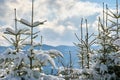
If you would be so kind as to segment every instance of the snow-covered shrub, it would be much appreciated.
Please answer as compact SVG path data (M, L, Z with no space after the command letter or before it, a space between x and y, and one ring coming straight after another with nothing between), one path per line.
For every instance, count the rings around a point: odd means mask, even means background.
M93 56L93 60L94 60L92 67L90 68L94 70L91 73L91 77L92 75L93 80L119 80L120 78L120 69L119 71L120 65L119 67L120 63L119 48L119 38L118 33L119 29L117 26L111 27L110 28L108 24L107 23L107 22L102 23L100 17L99 20L99 35L97 36L97 40L98 46L100 46L99 48ZM106 7L106 13L107 17L108 15L110 16L111 15L111 11L109 10L107 6ZM118 24L116 21L114 24L118 25ZM114 14L114 16L117 14L112 13L113 16ZM110 15L109 15L108 11L110 11ZM116 37L112 35L116 35L118 37ZM107 18L105 19L109 20ZM105 23L107 24L105 25L104 23Z
M56 67L53 56L55 57L59 56L63 56L62 55L59 51L55 50L47 50L49 51L37 50L33 51L34 53L33 68L34 69L30 69L30 63L28 53L30 52L24 51L16 52L13 50L8 48L7 50L0 55L0 70L3 72L0 74L0 78L5 78L5 79L9 77L10 79L10 77L13 78L14 76L17 77L24 78L25 80L30 78L30 79L34 78L34 80L38 80L39 76L40 78L41 67L47 65L48 63L49 62L53 67L57 69L57 65Z
M81 69L86 68L90 68L91 63L91 59L90 58L91 54L93 54L93 52L91 48L93 44L94 44L96 39L95 40L93 36L94 34L95 33L89 34L87 23L87 19L85 19L86 27L85 25L86 29L85 33L83 33L83 25L82 27L83 23L83 17L81 20L81 35L80 39L76 33L75 35L77 39L78 39L79 43L74 43L78 49L78 56L79 60L78 63L80 64L80 68L83 68ZM91 39L92 38L94 39Z
M37 33L41 32L39 31L34 33L33 30L33 28L38 26L38 25L42 24L47 21L39 22L40 21L30 23L23 19L19 20L17 20L16 15L16 8L15 11L15 29L10 28L6 28L5 34L13 36L10 39L5 36L3 36L7 41L11 43L14 48L14 49L9 48L4 52L1 54L0 55L0 71L3 71L0 74L0 79L7 80L64 80L64 79L53 76L47 75L41 76L42 67L48 64L49 63L55 68L57 69L57 67L54 61L55 58L59 57L63 57L62 53L56 50L50 50L46 51L40 50L35 50L36 45L37 46L41 46L41 44L36 44L36 41L35 44L33 40L38 37L38 35ZM26 29L18 29L17 25L17 21L21 22L21 23L26 25L30 27L31 29L32 30ZM25 46L28 45L31 47L29 49L25 51L23 50L22 49L23 46ZM28 40L25 40L30 36L31 36L31 40L27 42L24 42ZM20 37L24 35L22 34L27 35L27 37L23 38ZM49 76L50 78L50 79L48 78ZM33 20L33 15L32 18Z
M118 19L120 18L119 14L117 13L112 12L107 6L106 4L106 12L104 9L104 3L103 5L103 19L99 18L98 25L98 32L99 32L96 38L97 38L96 42L97 46L99 46L99 48L98 48L93 52L95 53L90 56L92 56L91 59L92 60L91 64L92 64L89 68L89 69L84 68L84 69L80 70L82 71L79 77L80 80L119 80L120 78L120 68L119 70L120 66L120 58L119 54L120 44L119 46L120 42L119 31L120 31ZM86 43L83 39L83 36L81 36L82 39L80 39L77 37L80 42L81 43L77 45L81 51L79 52L81 53L85 53L86 50L87 52L87 48L84 52L83 46L84 47L88 48L87 47L87 43L85 46L84 44ZM80 54L79 56L81 60L80 61L82 62L81 66L83 66L83 57L82 59L83 55L84 54ZM116 22L112 20L108 19L109 18L111 17L117 20ZM108 25L108 21L112 22L112 26L110 23ZM81 35L83 34L81 29ZM117 2L119 1L117 0L116 0ZM106 18L105 16L106 13ZM118 7L116 8L118 9ZM116 11L118 12L118 10ZM106 19L104 19L105 17ZM85 37L87 37L86 35ZM117 4L118 6L118 3ZM102 20L104 21L101 21ZM87 39L86 40L87 42Z

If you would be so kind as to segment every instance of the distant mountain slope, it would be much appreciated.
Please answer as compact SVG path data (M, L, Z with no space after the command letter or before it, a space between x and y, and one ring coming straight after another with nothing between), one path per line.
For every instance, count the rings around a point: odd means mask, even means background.
M76 55L77 51L77 48L74 46L68 46L64 45L56 46L52 46L44 44L43 43L42 50L46 50L55 49L63 53L63 55L67 55L66 54L70 52L68 51L72 52L70 53ZM8 46L9 47L4 46L0 46L0 53L4 52L7 48L12 48L14 47ZM26 50L30 48L30 47L31 46L27 46L22 49ZM37 50L41 48L39 47L35 47L36 50L37 48Z
M43 43L42 50L47 50L54 49L59 51L62 52L63 56L64 54L64 58L63 59L66 64L70 63L69 62L69 53L68 55L69 51L70 51L72 55L72 60L74 61L75 65L74 65L75 67L78 60L77 55L77 48L74 46L68 46L64 45L56 46L52 46L44 44ZM0 46L0 53L4 52L7 48L14 48L10 46L9 47L1 46ZM30 48L30 47L31 46L27 46L22 49L26 50ZM37 48L37 50L41 48L39 47L35 47L36 50Z
M70 51L75 53L76 51L76 47L74 46L67 46L63 45L57 46L52 46L44 44L42 47L42 50L46 50L55 49L60 51L64 53L68 53ZM12 48L14 47L8 46L9 47L4 46L0 46L0 52L2 52L6 50L8 48ZM31 46L27 46L22 49L26 50ZM35 49L40 49L40 47L36 47Z
M77 58L78 51L77 53L78 49L74 46L68 46L64 45L56 46L52 46L44 44L43 43L42 50L47 50L54 49L59 51L62 52L63 56L64 54L64 58L62 60L66 66L67 65L68 65L70 61L70 55L68 54L70 50L72 57L73 65L76 69L77 68L79 67L78 62L78 56ZM49 66L44 67L44 71L49 74L51 71L51 65L47 65ZM14 48L10 46L8 47L4 46L0 46L0 53L3 53L6 49L10 47L10 48ZM22 49L26 50L30 48L30 47L31 46L27 46ZM39 50L41 48L39 47L35 47L35 49ZM55 60L56 64L58 64L58 60L57 59ZM95 49L99 47L95 46L92 48ZM60 64L59 66L61 66ZM54 73L56 73L55 71Z
M78 63L78 56L77 58L78 51L77 53L78 49L74 46L68 46L64 45L54 46L43 44L42 49L42 50L46 50L55 49L61 52L62 52L63 56L64 54L64 59L63 59L65 63L69 63L69 53L68 55L69 51L70 51L72 55L72 59L74 62L74 66L78 66L77 61ZM4 46L0 46L0 53L3 53L8 47ZM30 48L30 47L31 46L27 46L22 49L26 50ZM96 46L91 47L94 49L99 48ZM40 49L40 47L35 47L35 49ZM12 48L14 47L9 47L11 48Z

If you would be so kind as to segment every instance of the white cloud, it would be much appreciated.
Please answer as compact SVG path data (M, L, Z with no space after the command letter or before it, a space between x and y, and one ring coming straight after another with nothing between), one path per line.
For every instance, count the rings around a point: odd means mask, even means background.
M53 16L54 15L57 20L64 20L68 18L70 18L76 16L80 16L84 17L85 16L89 16L93 15L98 12L100 12L100 6L99 8L98 4L95 3L85 2L74 0L68 0L70 1L66 0L35 0L35 8L34 6L35 10L34 9L35 13L35 18L38 19L45 17ZM30 14L26 16L30 16L31 12L31 0L20 0L12 1L10 0L6 2L6 7L8 7L9 14L7 15L13 14L13 9L16 8L17 8L18 14L18 15L22 17L24 16L25 18L26 14ZM10 12L11 10L11 14Z
M39 27L40 30L49 29L50 29L56 33L60 34L61 36L62 34L65 30L65 27L63 25L59 25L58 26L57 21L53 20L55 21L51 21L47 22L43 25Z
M78 31L78 26L73 25L75 24L79 25L74 21L72 22L68 21L70 17L71 20L73 17L79 17L79 18L83 17L87 17L95 14L100 12L101 10L100 6L97 3L83 2L79 0L45 0L34 0L34 17L35 21L37 20L44 21L42 20L47 20L47 22L43 25L39 26L38 30L39 28L41 32L45 37L45 41L47 41L49 45L50 44L68 44L72 43L75 37L74 38L74 33ZM27 20L31 21L31 1L33 0L7 0L4 5L3 5L4 7L5 5L3 13L5 10L4 16L1 16L0 19L1 22L4 22L4 24L14 26L14 8L18 9L17 10L17 15L18 19L23 18L27 19ZM51 38L53 39L50 39Z
M66 0L65 1L61 0L60 1L58 0L55 2L59 4L57 5L61 6L59 8L55 8L57 9L57 13L55 14L59 15L57 17L62 20L66 19L67 18L75 17L76 16L80 16L84 17L94 15L94 14L99 12L101 10L99 6L97 5L99 4L87 2L84 2L73 0L68 1Z
M77 31L77 28L73 26L68 25L67 28L68 30Z

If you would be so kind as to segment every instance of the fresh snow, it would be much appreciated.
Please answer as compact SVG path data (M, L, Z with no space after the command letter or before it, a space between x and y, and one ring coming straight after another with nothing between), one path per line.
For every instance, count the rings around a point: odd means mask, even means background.
M8 48L6 51L1 54L0 55L0 67L1 67L0 69L2 73L0 75L1 78L0 79L7 80L20 80L22 79L18 76L14 77L17 73L18 74L19 71L27 72L27 75L25 75L22 77L28 80L29 77L29 80L63 80L65 79L56 76L48 75L44 75L46 74L42 75L40 74L39 69L37 71L37 68L34 70L29 69L29 65L27 64L30 64L29 60L28 53L30 53L30 51L25 51L15 52L17 51L10 49L12 48ZM46 51L40 50L33 50L34 55L33 66L43 66L48 64L48 61L54 68L58 69L54 61L54 58L59 57L63 57L62 53L56 50L50 50ZM22 66L20 65L24 66L22 67L18 70L14 70L16 69L16 67ZM7 73L8 71L9 73L9 74ZM7 67L9 68L6 68Z

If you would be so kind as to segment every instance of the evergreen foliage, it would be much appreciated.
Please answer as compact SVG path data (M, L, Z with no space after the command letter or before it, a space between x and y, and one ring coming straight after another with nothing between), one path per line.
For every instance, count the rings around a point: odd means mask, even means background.
M80 29L81 33L80 38L76 33L75 35L79 42L78 43L74 43L75 45L78 49L78 56L79 60L78 63L80 67L79 69L74 68L73 65L72 56L70 51L69 54L69 61L70 61L66 66L62 60L61 63L63 65L58 68L55 63L55 58L60 57L58 58L63 58L63 54L60 52L56 50L42 50L42 39L43 37L41 35L41 42L39 43L35 42L35 40L39 35L37 34L41 31L35 32L34 33L34 29L38 27L39 25L43 25L46 21L45 19L43 22L38 21L34 22L34 0L32 0L32 9L31 22L21 18L22 19L18 20L16 14L16 9L14 10L15 12L15 17L14 22L15 20L15 25L14 29L12 28L6 28L6 31L3 33L6 35L10 35L11 37L2 36L10 43L11 43L14 48L14 49L9 48L4 52L0 55L0 80L120 80L120 32L120 26L119 19L120 17L118 4L118 0L116 0L116 11L111 10L107 5L105 6L103 2L103 13L102 17L103 18L99 17L98 22L98 34L94 36L94 33L90 34L89 31L88 23L87 19L84 20L82 17L81 21L81 24ZM43 66L45 66L49 63L50 63L54 69L58 70L58 76L48 75L42 73L43 69ZM24 25L28 27L21 29L17 26L17 22L19 22ZM29 49L25 51L22 48L27 45L31 45ZM95 45L100 46L96 49L94 51L91 47ZM36 46L40 46L40 49L38 50L35 49ZM83 21L86 21L85 22L85 30L83 27ZM22 36L26 36L23 39Z
M13 37L10 38L10 39L5 36L3 36L6 40L12 44L13 47L14 45L14 49L9 48L4 52L1 54L0 55L0 71L3 71L0 74L0 79L5 80L41 80L42 79L47 80L45 79L50 80L54 79L57 80L65 80L61 78L49 75L42 74L42 67L48 64L49 62L53 67L53 68L57 69L57 67L54 61L55 58L58 57L63 57L62 53L56 50L52 50L44 51L42 49L38 50L35 50L36 45L37 46L41 46L42 43L38 43L34 42L34 39L38 37L39 30L38 32L32 32L34 31L33 28L37 27L39 25L45 24L43 23L47 21L39 22L40 21L34 22L33 21L33 0L32 1L32 19L30 24L27 20L21 19L22 20L17 20L16 13L16 8L15 11L15 29L10 28L6 28L6 31L4 33L8 35L12 35ZM18 29L17 25L17 21L30 27L31 28L30 30L26 28L24 29ZM22 47L27 45L30 45L30 48L26 51L22 50ZM24 35L28 35L24 38L20 38ZM30 37L31 40L29 41L26 40Z

